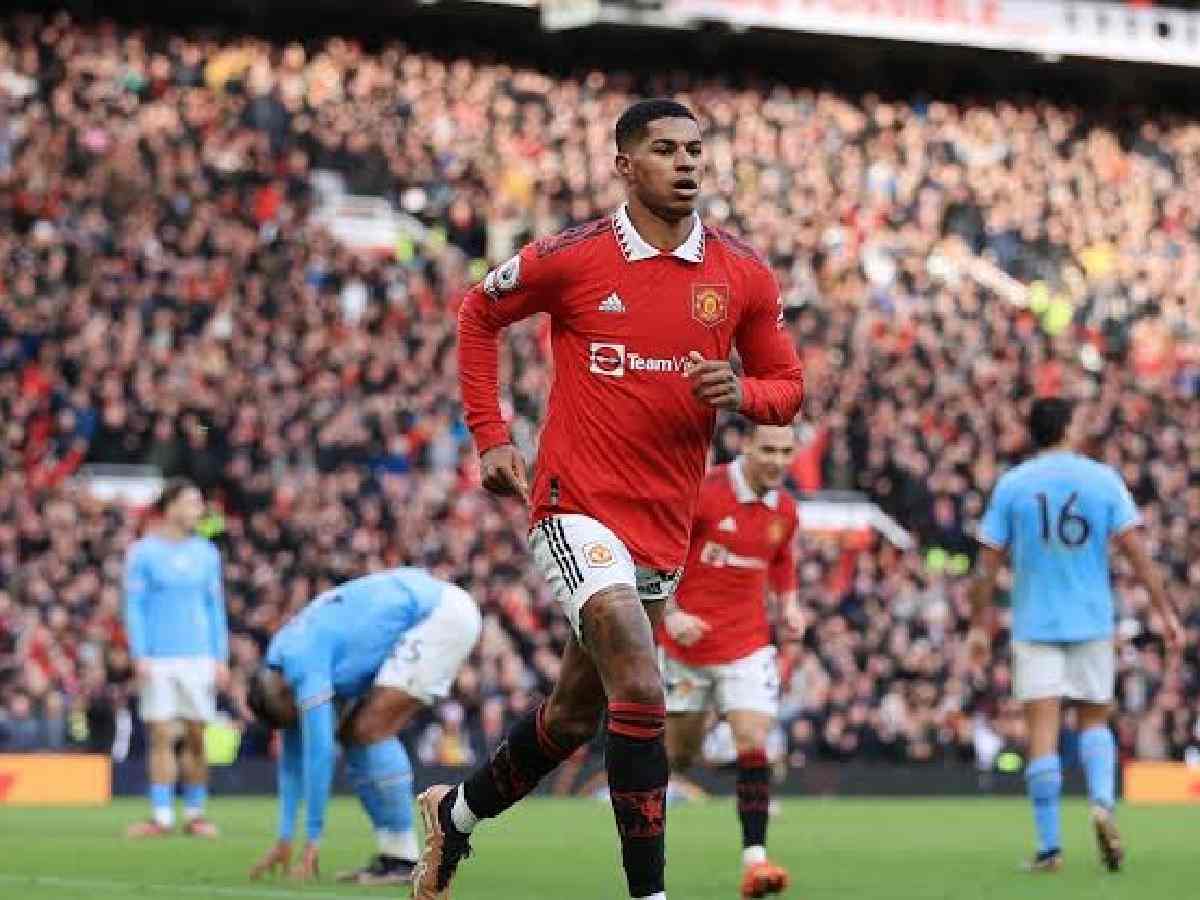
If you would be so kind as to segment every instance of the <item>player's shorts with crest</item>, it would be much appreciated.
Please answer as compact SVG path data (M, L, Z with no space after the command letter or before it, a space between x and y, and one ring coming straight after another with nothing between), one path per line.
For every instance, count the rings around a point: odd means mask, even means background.
M149 673L140 691L139 710L144 722L167 722L177 720L211 722L216 716L215 660L210 657L148 657Z
M1063 698L1093 704L1106 704L1113 701L1115 686L1116 654L1112 638L1078 642L1045 642L1013 641L1013 685L1015 698L1024 701L1052 698Z
M458 672L480 638L482 619L477 605L467 592L452 584L445 584L438 604L426 619L403 636L376 675L374 685L398 689L428 705L447 696Z
M740 659L728 663L698 666L688 665L663 652L662 668L666 691L666 706L669 714L698 713L712 708L722 715L732 711L750 711L774 717L778 715L780 683L776 647L768 645Z
M555 598L562 607L576 635L580 637L580 617L583 606L597 593L620 583L635 588L644 603L665 600L672 596L682 575L682 570L664 571L637 565L623 542L606 526L594 518L578 514L549 515L536 523L529 535L530 548L537 567L551 588Z

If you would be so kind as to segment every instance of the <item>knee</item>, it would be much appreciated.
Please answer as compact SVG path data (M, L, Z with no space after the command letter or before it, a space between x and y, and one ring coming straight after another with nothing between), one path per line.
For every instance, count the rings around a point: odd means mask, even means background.
M603 711L603 706L592 703L578 705L573 707L552 696L547 702L545 707L543 723L551 738L564 747L579 747L591 741L599 729Z
M204 726L189 726L185 733L185 744L189 751L195 756L201 759L205 757L205 741L204 737L205 731Z
M767 728L753 727L734 734L735 749L739 755L754 752L765 752L766 744L768 735Z
M398 729L393 727L393 722L387 717L375 713L369 710L363 710L350 721L345 736L350 743L364 746L388 739L394 736Z
M629 660L623 663L614 677L609 699L614 702L631 703L659 707L665 706L665 695L662 679L656 662L651 658L647 660Z

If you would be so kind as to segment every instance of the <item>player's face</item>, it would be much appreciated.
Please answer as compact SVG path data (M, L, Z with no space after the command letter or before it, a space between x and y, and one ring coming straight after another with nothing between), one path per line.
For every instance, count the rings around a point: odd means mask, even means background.
M781 485L794 457L795 449L795 436L792 427L758 426L749 440L743 452L747 477L753 486L763 491L776 488Z
M698 201L702 162L702 144L699 126L693 120L685 118L663 118L648 123L645 138L626 153L618 153L617 168L630 190L644 206L666 221L677 221L692 215Z
M168 509L168 516L172 524L184 531L189 533L195 529L204 511L203 497L197 488L188 488L180 493Z

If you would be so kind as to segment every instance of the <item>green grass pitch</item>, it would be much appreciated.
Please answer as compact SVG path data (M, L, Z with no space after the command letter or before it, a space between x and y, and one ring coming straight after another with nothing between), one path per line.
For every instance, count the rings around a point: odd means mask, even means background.
M771 824L771 852L793 874L794 884L786 896L798 900L1021 900L1028 898L1092 898L1111 900L1195 896L1200 870L1195 849L1200 827L1200 810L1193 808L1122 808L1119 816L1130 853L1126 871L1113 877L1099 868L1083 804L1071 801L1064 809L1065 870L1057 875L1024 876L1015 867L1030 851L1031 827L1027 805L1022 800L813 800L787 800ZM217 843L177 837L133 844L119 836L124 824L146 814L143 801L121 800L103 809L25 809L0 807L0 898L7 900L166 900L193 897L269 900L292 897L335 899L398 895L397 890L351 888L333 882L334 871L362 863L373 850L368 825L353 799L340 798L332 804L322 855L322 881L312 887L293 887L285 881L248 882L243 873L271 841L275 806L270 799L216 798L210 812L225 834ZM624 895L610 810L600 803L581 800L537 800L521 805L499 822L484 824L475 842L477 855L463 865L455 900L622 900ZM739 849L733 801L725 797L670 809L668 891L671 900L737 900Z

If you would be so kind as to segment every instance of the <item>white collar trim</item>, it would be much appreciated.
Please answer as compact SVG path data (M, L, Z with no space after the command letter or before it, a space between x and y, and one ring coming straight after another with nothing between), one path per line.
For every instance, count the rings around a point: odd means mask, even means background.
M730 479L737 502L741 504L748 504L760 501L773 510L778 507L779 499L779 491L773 488L760 497L751 487L743 470L743 457L738 456L729 467Z
M638 232L628 214L627 204L623 204L612 217L614 234L627 262L636 262L650 259L666 254L645 241ZM703 262L705 246L703 226L698 213L693 213L693 226L688 236L682 244L667 254L692 263L699 264Z

